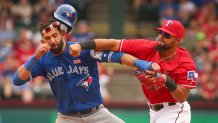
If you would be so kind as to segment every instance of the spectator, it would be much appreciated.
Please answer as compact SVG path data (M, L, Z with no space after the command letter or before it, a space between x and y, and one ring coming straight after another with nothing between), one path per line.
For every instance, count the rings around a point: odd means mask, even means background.
M19 87L12 84L12 77L19 65L17 61L13 56L10 56L6 58L3 67L4 65L4 68L2 74L3 75L1 80L3 84L3 92L4 98L8 99L17 98L21 98L23 102L28 103L30 103L33 99L33 94L29 85L28 84L24 84L24 85Z
M1 34L0 39L0 44L2 41L9 40L11 41L15 39L15 32L12 24L10 20L9 22L6 18L0 18L0 36Z
M72 5L77 10L78 14L78 20L88 20L88 9L90 1L91 0L64 0L64 3Z
M178 11L180 21L185 25L185 27L188 25L190 20L194 15L196 11L197 10L195 5L192 1L186 0L179 0L179 13Z
M147 0L134 0L133 3L133 8L137 16L136 19L137 17L137 21L142 22L152 22L157 24L159 19L158 8L158 1L156 0L151 0L150 2Z
M178 4L175 2L173 1L175 0L165 0L163 1L159 4L159 10L160 16L161 16L165 15L167 8L172 8L173 12L174 10L176 14L178 12L179 8Z
M101 63L98 63L98 70L99 76L100 90L101 94L103 98L104 103L109 103L111 100L111 95L108 89L110 88L108 88L110 81L110 77L107 73L106 69L103 67Z
M74 34L70 39L71 41L82 42L87 41L94 38L95 36L95 35L92 31L91 33L90 27L88 22L84 20L80 20L82 21L78 21L77 26L77 33Z
M31 56L34 54L35 48L35 47L31 39L32 35L32 32L30 30L26 29L21 29L19 35L20 36L18 40L15 42L14 47L15 56L18 61L22 64L26 62L30 57Z
M18 4L13 7L13 12L16 16L17 21L16 19L17 24L22 25L28 26L29 25L33 22L31 20L33 12L33 8L29 1L30 0L20 0Z
M207 17L206 21L203 26L207 36L207 39L212 40L215 36L218 31L218 24L217 26L218 22L218 19L216 14L215 11L211 11L209 15Z
M215 100L216 97L217 99L217 81L216 77L218 73L217 68L215 69L213 69L212 63L209 61L204 60L206 61L205 68L206 66L204 73L203 72L200 76L200 87L199 94L206 100L211 101Z
M174 7L168 6L165 11L162 15L160 19L160 23L162 24L167 20L178 20L179 19L177 15L175 10L172 8Z

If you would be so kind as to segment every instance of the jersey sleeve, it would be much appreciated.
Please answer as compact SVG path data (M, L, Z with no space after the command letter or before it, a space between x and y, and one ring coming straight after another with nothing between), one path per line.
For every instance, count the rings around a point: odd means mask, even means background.
M138 58L145 57L145 58L149 56L153 50L150 49L153 49L156 42L155 41L151 41L143 39L134 39L128 40L124 39L120 41L120 43L118 51L120 52L124 52L128 54L130 54L137 57Z
M176 77L175 80L178 85L181 85L187 88L191 89L196 88L198 76L198 74L195 67L194 63L190 64L183 64L182 67L181 67L177 70L180 72L178 72Z
M41 61L37 61L35 65L33 67L31 71L30 79L34 78L38 76L42 76L46 78L47 78L46 75L45 71L44 73L43 70L43 69Z

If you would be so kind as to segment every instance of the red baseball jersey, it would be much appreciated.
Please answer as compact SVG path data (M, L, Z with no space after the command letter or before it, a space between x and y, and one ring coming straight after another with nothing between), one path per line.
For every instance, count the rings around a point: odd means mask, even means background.
M196 80L198 76L196 72L196 68L193 60L189 54L186 50L180 47L177 48L176 54L173 59L168 61L164 60L161 60L159 52L154 48L157 44L157 42L155 41L151 41L143 39L132 39L130 40L121 40L121 42L119 48L119 52L124 52L133 55L139 59L148 61L155 62L159 64L161 68L160 72L165 74L169 76L174 80L175 80L176 84L181 85L187 88L191 89L196 87ZM145 88L143 84L141 84L142 86L143 91L149 102L150 103L152 104L166 102L177 102L171 95L168 89L167 88L163 88L159 90L155 91L150 91Z

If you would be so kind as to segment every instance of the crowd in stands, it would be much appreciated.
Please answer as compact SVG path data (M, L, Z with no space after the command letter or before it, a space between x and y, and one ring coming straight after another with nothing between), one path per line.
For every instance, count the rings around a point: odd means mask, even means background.
M0 0L0 99L20 98L25 102L31 102L34 98L38 98L42 99L47 98L51 98L54 96L49 92L50 88L46 80L39 77L31 82L19 87L14 86L11 79L17 67L24 63L34 52L40 42L41 36L36 25L47 20L51 17L53 12L57 6L63 3L68 3L74 6L78 10L79 16L79 21L77 27L78 32L72 35L67 35L67 40L72 41L83 41L94 38L95 34L90 31L87 14L90 14L88 12L89 0ZM202 99L210 101L217 100L218 98L218 22L218 4L217 0L142 0L130 0L134 16L132 16L135 23L145 23L150 22L155 23L158 25L169 19L174 19L179 20L186 26L186 33L182 46L189 50L196 64L199 73L198 88L191 92L193 95L197 95ZM102 72L103 81L109 81L105 72Z

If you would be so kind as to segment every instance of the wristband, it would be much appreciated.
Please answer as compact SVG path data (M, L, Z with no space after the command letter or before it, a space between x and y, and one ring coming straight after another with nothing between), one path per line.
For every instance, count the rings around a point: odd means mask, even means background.
M122 63L121 59L124 54L125 53L120 52L122 53L114 52L112 52L110 60L112 62L118 63L122 64Z
M152 65L152 62L148 62L143 60L136 59L134 62L135 66L141 70L143 71L148 70L152 70L151 63Z
M94 40L89 41L81 42L78 44L80 45L82 49L96 49L96 45Z
M167 89L171 92L175 91L177 87L177 83L176 85L175 81L172 80L171 77L170 78L167 74L166 77L166 85Z
M31 70L33 66L37 61L37 59L33 56L24 64L24 68L29 71L31 71Z

